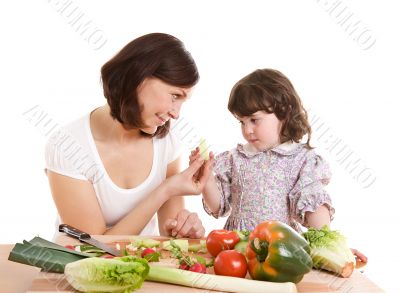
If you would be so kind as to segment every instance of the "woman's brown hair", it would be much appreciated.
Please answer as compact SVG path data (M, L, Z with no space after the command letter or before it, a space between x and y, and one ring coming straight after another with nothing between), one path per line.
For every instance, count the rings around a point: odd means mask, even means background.
M155 77L173 86L177 86L185 88L189 88L195 85L199 79L199 74L195 62L180 40L173 36L161 33L152 33L140 37L130 42L118 53L110 60L101 67L101 78L103 85L103 91L111 110L111 116L118 121L127 129L140 128L144 127L141 117L141 109L138 101L137 90L139 86L146 78ZM168 133L170 126L169 121L157 129L153 136L163 137Z
M281 144L288 141L300 142L304 135L308 135L306 145L310 149L311 128L308 122L307 113L303 106L300 98L288 78L279 71L271 69L258 69L243 78L235 84L231 92L228 104L228 108L231 113L240 117L249 116L258 111L264 111L268 113L274 113L279 120L283 122L280 135Z

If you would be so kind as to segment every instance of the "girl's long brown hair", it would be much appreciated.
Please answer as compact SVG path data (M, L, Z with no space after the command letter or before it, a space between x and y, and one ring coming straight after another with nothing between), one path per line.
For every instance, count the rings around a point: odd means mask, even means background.
M302 104L301 100L289 79L279 71L271 69L258 69L238 81L234 86L231 92L228 104L228 108L231 113L240 117L248 116L258 111L264 111L268 113L274 113L279 120L282 121L282 127L280 135L281 144L288 141L300 142L304 135L308 134L306 145L310 149L311 129L308 120L307 113Z

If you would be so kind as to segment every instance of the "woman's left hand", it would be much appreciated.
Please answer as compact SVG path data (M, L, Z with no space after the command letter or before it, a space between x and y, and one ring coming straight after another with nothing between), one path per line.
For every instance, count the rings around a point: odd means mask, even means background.
M197 195L201 193L210 175L212 167L213 160L204 161L200 156L186 169L180 173L167 178L163 183L166 188L166 194L171 197L172 196ZM201 169L201 173L197 172Z
M356 268L360 268L366 265L368 261L368 259L364 254L359 251L355 249L351 249L352 252L356 259Z
M170 219L166 220L165 225L165 230L168 231L168 234L174 237L181 238L200 238L204 236L205 230L203 226L201 221L196 213L192 213L185 209L182 209L177 215L175 219Z

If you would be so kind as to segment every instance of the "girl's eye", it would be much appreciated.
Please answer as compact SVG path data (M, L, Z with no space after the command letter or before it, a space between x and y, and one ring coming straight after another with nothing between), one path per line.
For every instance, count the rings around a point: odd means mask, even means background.
M244 125L244 122L239 120L238 122L242 125Z
M179 95L175 94L171 94L172 100L175 101L179 99Z
M257 119L251 119L252 124L253 123L255 123L259 120Z

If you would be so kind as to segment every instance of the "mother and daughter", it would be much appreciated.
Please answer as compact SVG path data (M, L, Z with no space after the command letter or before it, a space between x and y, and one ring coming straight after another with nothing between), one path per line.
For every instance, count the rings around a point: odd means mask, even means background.
M59 214L58 222L67 223L91 234L162 235L196 238L204 236L205 230L197 215L185 209L183 196L202 194L204 207L207 213L216 217L229 216L224 228L252 230L259 222L273 219L287 223L299 232L302 226L319 228L330 223L334 212L329 194L323 189L331 177L328 165L310 146L311 128L300 99L290 81L279 71L269 69L257 70L246 76L233 87L228 104L228 109L239 121L246 144L240 144L234 149L215 156L211 153L210 160L204 161L198 148L191 153L189 168L180 171L180 142L170 125L171 119L178 119L181 107L190 95L199 78L196 64L180 40L170 35L159 33L153 33L138 38L129 43L101 68L101 76L106 104L64 127L50 138L46 146L46 170L53 198ZM83 154L78 160L66 153L71 146ZM366 257L354 249L355 256L366 262ZM307 143L300 142L307 135Z

